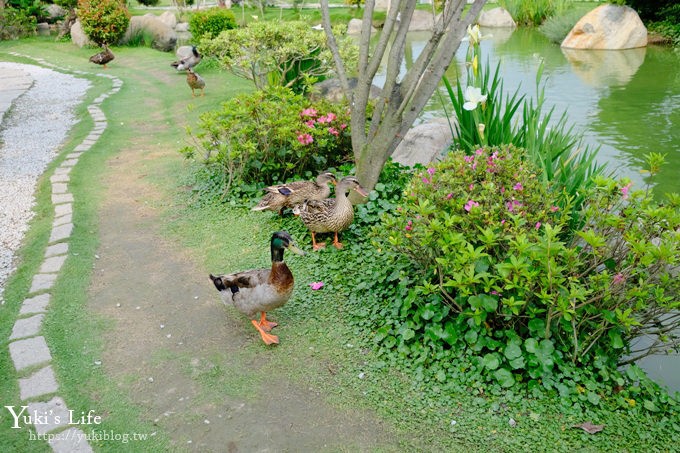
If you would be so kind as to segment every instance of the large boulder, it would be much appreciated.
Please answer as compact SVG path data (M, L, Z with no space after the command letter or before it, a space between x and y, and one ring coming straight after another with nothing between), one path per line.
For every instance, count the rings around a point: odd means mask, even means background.
M418 163L424 165L439 160L452 142L452 132L451 127L446 119L440 119L412 127L407 133L402 141L398 146L392 156L393 160L404 165L413 166Z
M429 31L433 30L434 25L435 21L435 17L431 11L419 10L414 10L411 21L409 25L409 31Z
M149 34L152 39L151 46L158 50L169 52L175 48L177 41L177 35L175 31L165 23L161 21L158 17L152 14L147 14L143 16L135 16L131 17L129 26L121 42L123 44L127 43L135 37L141 34Z
M72 42L76 45L81 48L85 46L96 46L83 31L80 21L77 19L71 27L70 32Z
M174 29L176 26L178 21L176 16L173 12L169 11L165 11L158 17L160 21L164 23L169 26L169 27Z
M629 7L606 4L594 9L579 20L561 44L564 48L585 49L615 50L642 47L647 46L647 31L636 11Z
M64 18L68 14L67 10L60 6L55 4L49 4L44 8L47 13L47 21L51 23L55 22L56 20Z
M315 84L313 90L310 94L310 98L314 100L321 99L321 98L326 99L332 102L341 102L345 97L339 78L331 78ZM381 90L377 85L372 85L368 96L372 99L376 98L381 94ZM357 84L357 78L349 78L348 83L351 89L355 88Z
M483 27L504 28L515 28L516 24L509 12L500 6L486 11L482 11L479 16L477 21L478 25Z
M357 35L361 33L361 27L362 29L363 20L354 18L349 21L347 30L347 34L353 35ZM372 25L371 28L371 32L372 34L377 31Z

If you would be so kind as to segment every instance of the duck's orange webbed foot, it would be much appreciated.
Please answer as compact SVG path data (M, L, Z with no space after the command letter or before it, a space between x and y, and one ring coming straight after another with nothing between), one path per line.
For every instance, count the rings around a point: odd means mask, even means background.
M259 322L255 320L251 320L251 321L254 326L259 332L263 340L267 345L278 344L279 342L278 336L267 333L260 325Z
M343 244L339 241L337 232L335 232L335 234L333 244L337 249L341 249L343 248Z
M260 320L258 324L265 332L269 332L275 327L278 325L277 323L272 321L268 321L266 318L266 313L262 311Z
M319 249L325 248L326 245L325 242L319 243L316 242L315 237L315 233L313 232L311 233L312 237L313 249L315 251L321 250Z

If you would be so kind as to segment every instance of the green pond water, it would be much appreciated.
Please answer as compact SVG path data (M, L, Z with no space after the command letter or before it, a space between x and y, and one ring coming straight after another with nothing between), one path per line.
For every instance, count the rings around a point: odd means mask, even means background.
M617 51L581 51L562 49L534 29L482 29L484 34L492 34L491 38L482 41L483 60L489 59L492 69L500 60L502 78L507 92L512 93L518 88L524 95L536 97L536 75L540 62L544 62L543 81L545 85L546 111L554 105L557 118L565 111L575 131L584 134L584 144L600 148L597 159L617 176L630 178L636 188L644 188L648 183L658 197L665 192L680 192L680 70L680 53L670 48L652 46L645 48ZM680 391L680 355L649 356L639 362L651 377L675 391ZM645 165L644 156L652 151L666 154L666 165L653 181L641 171ZM429 38L428 33L411 33L406 52L407 62L415 60ZM463 43L456 54L455 60L447 72L447 78L454 83L458 73L464 77L467 43ZM445 117L443 105L435 95L421 116L420 121ZM447 94L442 87L444 106L450 111ZM384 81L376 78L376 84L380 86Z

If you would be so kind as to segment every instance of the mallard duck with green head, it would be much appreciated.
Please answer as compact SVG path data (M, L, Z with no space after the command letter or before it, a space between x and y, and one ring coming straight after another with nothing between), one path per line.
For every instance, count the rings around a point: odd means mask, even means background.
M352 204L347 195L349 191L354 190L364 197L368 195L366 191L360 184L356 177L349 176L342 179L338 184L336 190L336 198L328 198L319 201L309 200L295 207L293 212L298 215L305 225L311 232L313 248L315 250L325 247L325 243L316 243L315 233L319 233L334 232L334 237L333 245L339 249L344 246L338 239L338 233L348 228L352 223L354 219L354 209Z
M289 233L285 231L280 231L273 234L270 243L272 265L270 269L253 269L226 275L210 275L210 279L221 295L222 299L225 304L233 305L237 310L251 318L251 322L260 334L263 341L268 345L280 343L278 337L269 332L278 324L266 319L266 313L285 304L291 297L294 287L294 279L292 273L284 261L283 256L286 249L298 254L304 255L304 252L297 247Z
M322 200L326 198L330 195L330 189L329 184L337 184L337 177L331 172L321 172L314 181L296 181L268 187L264 190L267 192L260 201L252 210L257 211L269 210L277 211L282 215L285 208L292 208L296 205L300 204L307 200Z

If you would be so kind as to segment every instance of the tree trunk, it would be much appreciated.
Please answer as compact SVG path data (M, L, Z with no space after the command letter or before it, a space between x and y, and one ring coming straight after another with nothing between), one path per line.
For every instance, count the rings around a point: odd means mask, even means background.
M333 55L337 73L346 96L350 101L352 143L355 159L357 178L366 189L372 189L377 182L382 168L410 128L436 89L446 69L451 62L469 25L476 19L486 0L475 0L470 3L467 13L463 14L468 0L448 0L434 25L431 38L421 53L404 75L400 75L406 54L405 49L407 33L416 4L416 0L392 0L379 40L371 46L370 26L376 0L365 0L362 28L359 42L358 81L354 89L350 89L344 65L340 57L337 43L331 29L328 0L321 0L323 25L328 39L328 45ZM381 95L374 103L372 119L366 128L366 116L369 105L369 95L373 80L381 64L386 59L386 78Z

